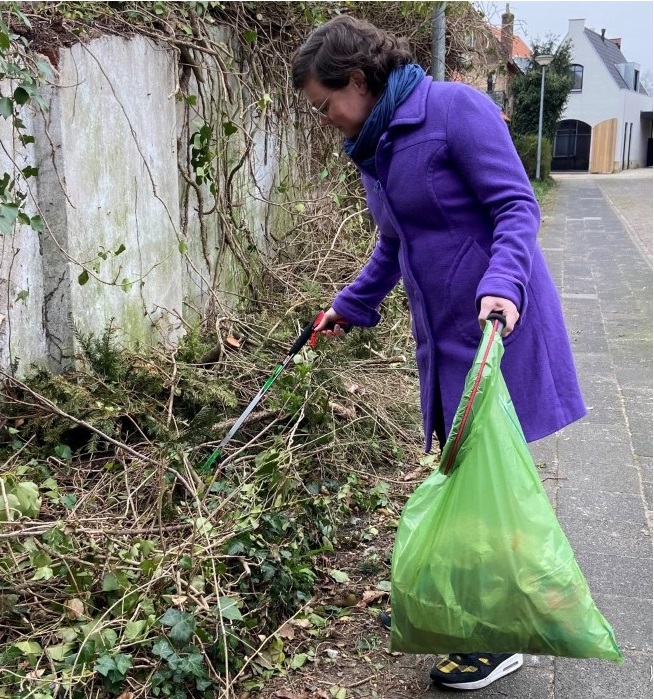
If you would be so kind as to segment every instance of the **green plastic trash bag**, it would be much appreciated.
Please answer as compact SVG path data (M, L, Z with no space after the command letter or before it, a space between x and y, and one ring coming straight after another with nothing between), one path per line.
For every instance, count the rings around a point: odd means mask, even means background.
M402 513L395 542L392 564L392 617L391 650L414 653L516 652L571 657L593 657L619 661L623 659L610 626L598 610L569 543L558 522L535 467L500 370L503 345L497 329L487 321L484 335L466 382L463 396L438 468L411 495Z

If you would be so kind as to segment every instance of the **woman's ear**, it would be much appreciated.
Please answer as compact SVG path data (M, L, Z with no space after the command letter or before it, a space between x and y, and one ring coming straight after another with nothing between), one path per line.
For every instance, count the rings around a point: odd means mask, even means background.
M350 75L350 81L355 87L360 94L365 94L369 92L365 75L362 70L356 68Z

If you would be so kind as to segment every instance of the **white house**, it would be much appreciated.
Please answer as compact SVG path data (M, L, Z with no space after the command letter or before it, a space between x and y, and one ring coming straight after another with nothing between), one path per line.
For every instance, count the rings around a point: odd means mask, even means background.
M621 51L621 39L607 39L603 28L600 33L585 27L585 19L571 19L565 41L571 41L571 63L575 83L557 128L553 151L552 170L579 170L594 173L609 173L652 165L652 100L640 83L640 66L627 60Z

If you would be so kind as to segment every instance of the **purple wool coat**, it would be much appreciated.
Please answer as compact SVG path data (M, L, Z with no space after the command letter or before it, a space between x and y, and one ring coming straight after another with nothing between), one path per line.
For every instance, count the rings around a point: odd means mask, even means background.
M514 301L521 315L514 331L506 339L502 370L527 441L539 439L582 417L586 411L579 387L558 294L537 241L540 218L539 206L499 110L485 95L461 83L435 82L427 76L397 109L388 128L379 141L375 158L378 180L362 172L368 207L380 231L372 256L354 281L340 292L332 303L336 312L354 325L373 327L381 320L377 307L401 278L409 301L420 382L420 394L427 451L431 448L436 412L440 402L448 434L481 336L478 320L479 302L484 295L500 296Z

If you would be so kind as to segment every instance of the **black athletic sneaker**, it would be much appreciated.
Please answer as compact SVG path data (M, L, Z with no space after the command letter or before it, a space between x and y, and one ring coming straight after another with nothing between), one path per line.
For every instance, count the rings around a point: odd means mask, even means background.
M499 679L519 669L523 664L523 654L502 654L474 653L472 654L451 654L438 661L431 671L430 676L434 683L450 688L462 690L476 690L487 686Z
M386 630L391 631L391 614L387 612L381 612L378 618L382 625Z

